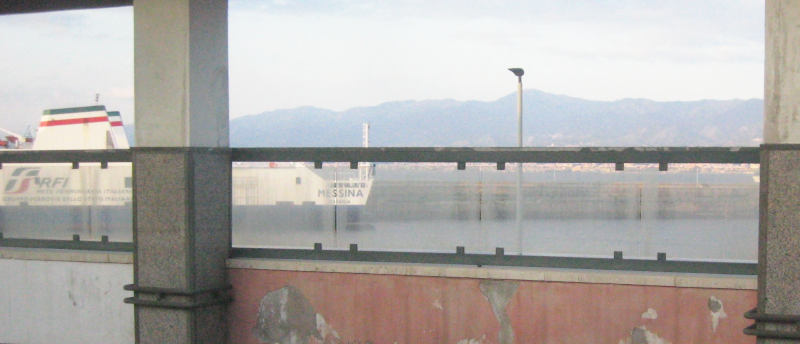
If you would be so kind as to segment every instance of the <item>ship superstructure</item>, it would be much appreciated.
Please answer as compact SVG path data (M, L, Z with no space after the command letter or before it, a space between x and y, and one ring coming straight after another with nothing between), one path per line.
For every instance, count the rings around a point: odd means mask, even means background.
M84 107L64 108L45 110L42 115L36 137L32 149L37 150L81 150L104 149L126 149L130 148L127 138L124 132L122 120L119 111L107 111L104 105L96 105Z
M305 163L244 163L233 165L233 205L261 205L265 206L281 204L310 205L364 205L369 197L375 165L361 162L357 170L342 169L339 173L314 169ZM110 163L103 167L98 163L84 163L77 169L69 164L5 164L0 171L2 186L0 205L116 206L130 204L132 197L131 163ZM75 150L126 149L130 147L119 111L109 111L102 104L93 106L51 109L43 112L35 140L30 148L34 150ZM365 125L365 145L368 136Z

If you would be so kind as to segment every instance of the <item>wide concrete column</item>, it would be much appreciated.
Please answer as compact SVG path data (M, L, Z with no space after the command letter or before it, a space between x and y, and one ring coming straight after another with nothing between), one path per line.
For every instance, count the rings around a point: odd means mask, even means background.
M136 146L133 151L134 240L136 248L134 256L134 284L128 288L135 291L134 297L125 301L135 304L136 338L138 343L224 343L227 337L225 311L229 298L225 263L230 249L231 164L228 143L228 105L227 0L134 0L134 48Z
M759 233L758 328L762 333L757 343L800 343L800 339L780 339L780 334L794 332L798 325L776 320L779 316L800 315L800 0L766 0L766 46L764 133L765 143L762 147L761 160L760 210Z

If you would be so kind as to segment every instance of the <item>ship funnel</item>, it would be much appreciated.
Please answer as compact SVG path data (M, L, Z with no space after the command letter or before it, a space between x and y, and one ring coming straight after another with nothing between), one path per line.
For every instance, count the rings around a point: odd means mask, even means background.
M33 144L33 150L83 150L106 149L128 149L129 145L122 126L122 121L118 111L107 112L105 106L101 105L94 106L52 109L45 110L42 115L38 130L36 139Z

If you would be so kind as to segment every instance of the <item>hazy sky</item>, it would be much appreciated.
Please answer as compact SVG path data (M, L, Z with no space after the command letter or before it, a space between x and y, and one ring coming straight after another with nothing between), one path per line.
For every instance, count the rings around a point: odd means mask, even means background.
M515 77L506 68L525 67L524 87L590 99L648 98L658 100L763 98L764 0L588 0L580 1L424 0L391 1L347 0L230 0L229 15L230 116L236 117L270 110L308 105L337 110L395 100L422 99L492 100L516 91ZM21 132L29 125L35 129L42 109L93 104L96 92L107 107L121 111L127 124L133 121L133 24L131 7L111 9L0 16L0 103L3 113L0 127Z

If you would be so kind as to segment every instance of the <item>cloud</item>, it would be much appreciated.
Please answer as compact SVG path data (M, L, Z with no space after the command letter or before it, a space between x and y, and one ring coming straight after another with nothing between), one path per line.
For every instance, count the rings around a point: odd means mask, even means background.
M133 89L133 57L132 12L131 8L116 8L114 9L58 12L9 16L0 17L0 46L5 47L0 57L0 104L12 113L14 118L4 119L0 126L10 126L19 131L30 125L35 128L43 109L87 105L94 103L94 95L99 92L102 99L109 108L121 110L125 122L132 122L133 102L131 97L117 97L119 90Z
M317 7L315 2L259 11L231 11L231 113L235 115L300 105L315 105L339 110L354 106L375 104L387 100L441 98L490 100L511 92L506 67L519 64L528 70L527 82L535 88L594 99L645 97L664 100L710 98L759 97L763 70L763 20L754 9L764 5L756 1L713 1L699 5L685 1L661 2L622 1L612 3L591 1L561 2L540 1L522 2L501 1L487 2L439 1L435 2L401 1L372 6L374 1L331 1ZM260 93L272 106L247 101L256 97ZM243 39L239 32L255 33L256 40Z
M383 2L360 0L271 0L257 1L231 0L229 14L230 104L233 117L274 109L308 105L339 110L394 100L450 98L461 100L492 100L516 91L513 78L505 68L513 65L526 68L525 86L592 99L639 97L663 100L761 97L763 80L763 0L660 1L514 1L414 0ZM133 58L132 9L120 8L0 17L0 44L5 50L0 56L0 88L4 107L35 114L28 122L35 123L42 108L85 103L98 93L126 116L132 116Z

